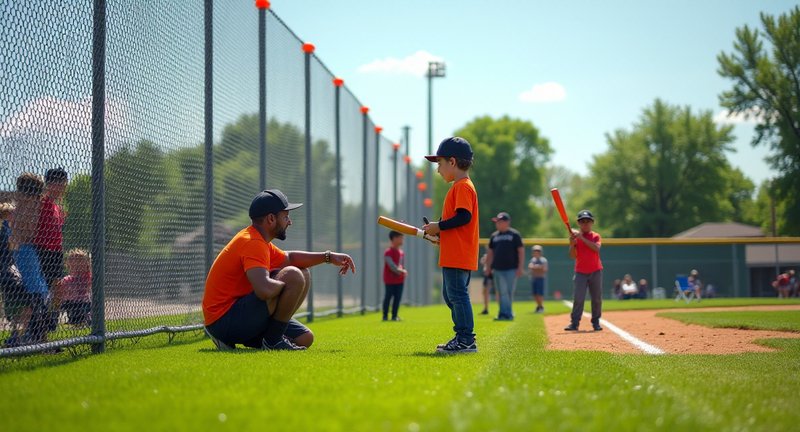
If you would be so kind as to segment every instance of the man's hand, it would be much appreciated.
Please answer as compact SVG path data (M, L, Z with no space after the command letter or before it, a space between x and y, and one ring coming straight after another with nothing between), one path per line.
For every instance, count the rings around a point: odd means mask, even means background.
M330 257L330 264L340 267L339 272L340 275L345 275L349 269L354 275L355 271L355 267L353 259L349 255L341 253L337 253L331 252Z
M524 272L522 267L521 266L517 268L516 273L516 277L521 277Z

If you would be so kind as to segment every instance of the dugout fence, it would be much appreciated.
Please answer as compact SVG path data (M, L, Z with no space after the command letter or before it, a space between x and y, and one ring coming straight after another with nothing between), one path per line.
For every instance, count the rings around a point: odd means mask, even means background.
M158 333L174 334L202 329L201 301L206 272L219 250L249 222L247 212L251 197L264 188L277 188L305 206L292 212L293 224L281 249L340 250L353 256L359 272L340 279L333 267L319 266L312 269L312 291L298 316L310 321L319 316L374 311L382 297L382 251L389 239L374 222L378 214L420 219L424 193L418 190L407 135L401 145L385 136L363 103L321 62L312 45L303 41L262 1L127 2L114 0L85 0L65 3L5 2L0 8L0 159L0 208L8 210L2 259L7 271L13 263L18 274L4 273L1 358L87 344L100 353L109 341ZM420 272L407 283L406 299L413 304L429 303L431 282ZM67 172L63 196L42 178L56 168ZM48 230L47 221L63 216L62 236ZM421 253L419 242L407 242L406 253L412 257ZM413 273L423 260L409 260L406 264ZM64 211L54 217L53 201Z

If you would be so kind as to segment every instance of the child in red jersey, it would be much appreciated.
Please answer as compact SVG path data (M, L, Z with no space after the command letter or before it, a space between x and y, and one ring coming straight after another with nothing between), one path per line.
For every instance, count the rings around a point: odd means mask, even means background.
M601 237L598 233L591 231L595 220L590 210L582 210L578 213L577 220L581 230L573 229L570 238L569 255L575 260L574 291L573 306L571 316L571 322L564 330L569 331L577 331L583 312L586 293L588 287L591 298L592 316L591 320L594 331L603 330L599 322L601 317L602 303L602 264L600 259Z

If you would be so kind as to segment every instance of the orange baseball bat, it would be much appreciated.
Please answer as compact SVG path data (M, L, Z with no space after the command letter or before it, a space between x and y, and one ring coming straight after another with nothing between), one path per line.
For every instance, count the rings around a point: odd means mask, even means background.
M551 188L551 194L553 198L554 202L562 220L564 223L569 233L572 234L572 229L569 222L563 202L561 198L560 193L557 188Z
M379 216L377 220L378 224L390 229L397 231L404 234L419 237L429 241L434 244L439 245L439 237L427 234L422 230L412 225L408 224L383 216Z

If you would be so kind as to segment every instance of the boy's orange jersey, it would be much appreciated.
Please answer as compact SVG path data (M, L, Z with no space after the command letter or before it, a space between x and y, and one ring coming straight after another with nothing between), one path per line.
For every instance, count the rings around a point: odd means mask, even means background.
M440 231L440 247L439 266L469 270L477 270L478 266L479 216L477 192L471 180L467 177L454 182L448 191L444 201L442 212L442 221L455 217L457 208L462 208L468 210L472 216L468 224L452 229Z

